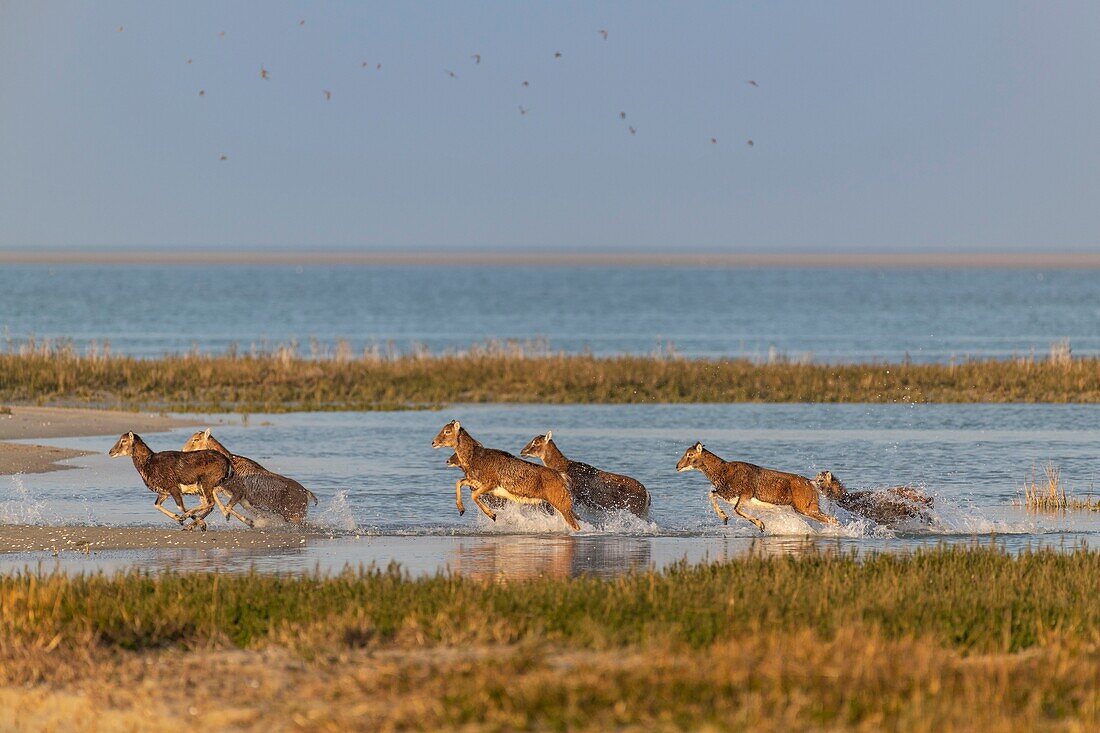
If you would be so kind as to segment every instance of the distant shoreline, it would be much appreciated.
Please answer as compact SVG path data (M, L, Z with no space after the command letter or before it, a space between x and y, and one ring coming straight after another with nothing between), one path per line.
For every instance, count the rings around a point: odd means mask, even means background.
M944 252L914 253L851 252L824 253L610 252L493 251L489 250L404 252L399 251L289 250L190 250L110 249L92 250L56 249L0 249L0 265L27 264L54 265L258 265L289 266L329 265L362 266L575 266L683 267L876 268L980 268L1057 269L1080 268L1100 269L1100 253L987 252L983 253Z

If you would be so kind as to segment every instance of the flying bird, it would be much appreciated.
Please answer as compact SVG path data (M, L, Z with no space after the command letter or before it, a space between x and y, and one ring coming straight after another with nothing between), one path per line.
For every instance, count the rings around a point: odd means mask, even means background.
M717 144L717 142L718 142L716 138L712 137L710 140L712 144Z
M745 83L750 85L754 87L759 87L758 83L754 80L747 80Z
M260 74L261 78L266 80L270 78L269 73L265 68L261 67Z
M327 90L322 90L326 100L331 100L332 95L331 91Z
M380 70L382 68L382 64L381 63L377 63L376 66L376 70Z
M604 29L602 29L598 31L598 32L602 37L605 42L608 38L608 31Z
M528 109L524 108L521 104L519 107L519 111L521 115L526 115L528 111Z
M202 97L206 96L205 95L205 91L204 90L200 90L199 92L199 96Z
M120 25L117 29L117 32L123 32L123 26Z
M636 133L636 129L632 126L628 126L629 131L631 135L637 134Z
M481 62L481 55L479 54L473 54L470 58L474 59L476 64L480 64Z
M525 87L529 87L529 82L525 80L522 82L522 86Z
M190 58L189 57L186 61L187 64L192 64L192 59Z
M224 154L223 153L220 157L220 161L226 161L228 160L228 156Z
M620 119L625 120L627 115L626 115L625 111L622 111L618 114L620 114Z
M457 76L453 71L446 69L444 69L445 73L451 78L457 78Z
M562 57L562 53L560 52L555 52L554 54L554 58L556 59L560 59Z
M226 32L225 31L221 31L218 35L219 38L223 38L226 36Z
M746 145L750 147L753 147L754 145L754 141L751 139L750 139L746 141Z
M298 26L304 26L306 21L304 20L306 19L300 19L298 24L300 25Z

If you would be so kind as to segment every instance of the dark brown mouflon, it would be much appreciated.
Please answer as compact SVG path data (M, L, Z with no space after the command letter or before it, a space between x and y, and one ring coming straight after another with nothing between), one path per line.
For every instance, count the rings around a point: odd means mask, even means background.
M735 461L725 461L698 443L687 449L677 465L677 471L697 470L705 474L714 487L710 493L710 500L717 515L724 523L728 523L728 517L718 504L719 498L731 504L736 514L751 522L763 532L765 527L762 521L745 513L741 507L741 503L751 499L779 506L789 506L801 514L828 524L839 524L835 518L822 512L819 506L818 491L810 480L800 475L772 470L748 463Z
M536 436L521 451L520 456L537 458L550 469L567 474L571 482L574 499L587 507L603 511L626 509L640 517L646 517L650 504L650 494L638 480L626 476L601 470L585 463L566 458L552 439L552 430L543 435Z
M489 493L515 502L537 504L544 501L551 504L573 530L580 530L579 524L573 512L569 478L565 474L523 460L505 451L485 448L466 431L456 419L444 425L433 441L432 448L449 447L453 448L466 474L455 487L458 492L463 484L473 488L471 498L488 517L495 521L495 513L480 500L483 495ZM459 495L457 502L461 513L463 509Z
M931 522L931 518L923 509L933 506L933 498L916 489L906 486L901 486L875 491L849 491L831 471L821 471L813 481L821 490L824 495L846 510L864 517L882 525L892 525L911 519L917 519L926 523Z
M182 525L188 518L193 521L184 528L193 530L195 526L206 529L205 517L216 507L215 492L234 476L231 460L216 451L206 450L191 452L171 451L153 452L139 436L131 431L122 435L108 453L112 457L131 455L135 467L146 486L157 494L156 508ZM185 509L183 494L199 494L202 498L202 505L191 510ZM183 514L177 514L161 505L170 495L175 501Z
M305 520L309 503L317 504L317 497L297 481L271 471L252 459L233 454L211 434L211 429L194 433L183 447L183 452L202 451L214 451L231 460L235 476L220 487L230 496L228 502L223 506L215 494L214 498L227 520L230 515L235 516L250 527L254 524L252 519L238 512L234 507L239 503L254 511L259 510L277 514L287 521L297 524Z

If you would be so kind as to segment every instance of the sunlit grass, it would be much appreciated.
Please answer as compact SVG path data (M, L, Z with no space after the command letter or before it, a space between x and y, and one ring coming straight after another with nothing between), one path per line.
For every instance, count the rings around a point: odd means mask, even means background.
M0 682L5 714L32 721L64 709L70 730L93 730L79 722L138 712L154 730L199 714L206 729L282 730L290 720L298 727L321 730L439 728L506 729L806 729L1031 730L1045 728L1087 729L1098 722L1100 659L1100 552L1028 552L1014 558L992 549L942 549L906 555L746 558L730 562L635 574L616 580L550 578L501 583L446 577L409 580L394 569L323 576L129 574L74 577L28 574L0 577Z
M678 358L672 351L646 356L625 355L609 357L551 352L544 344L490 344L459 353L431 354L423 350L404 354L371 350L355 355L345 343L329 350L315 348L306 356L293 348L217 355L183 354L148 360L115 355L101 349L81 354L70 347L30 342L0 352L0 400L9 403L76 405L203 412L277 412L303 410L370 410L436 406L464 402L567 403L902 402L1100 402L1100 360L1055 358L965 362L945 365L896 364L825 365L778 360L767 365L743 359L699 360Z
M335 576L282 577L268 574L129 574L78 576L22 574L0 577L0 629L7 640L34 642L60 637L68 643L141 649L167 646L295 644L400 643L411 633L423 644L512 643L535 639L608 647L646 643L653 639L702 647L734 634L800 627L827 639L853 624L871 625L889 639L915 635L964 651L1015 651L1039 644L1055 629L1086 642L1100 641L1100 552L1082 550L1062 554L1044 551L1012 557L994 550L956 549L856 559L837 555L751 559L629 575L619 580L549 579L495 584L449 576L410 580L395 570L346 572Z

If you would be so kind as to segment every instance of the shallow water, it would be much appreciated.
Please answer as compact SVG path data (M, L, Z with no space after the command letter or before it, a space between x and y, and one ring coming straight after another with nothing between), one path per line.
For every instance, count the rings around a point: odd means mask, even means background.
M649 353L668 341L686 356L742 356L763 360L774 354L824 362L885 361L947 361L953 358L999 358L1047 352L1052 342L1069 338L1076 355L1100 355L1100 279L1093 270L1025 270L582 267L368 267L6 265L0 268L0 332L17 341L32 336L71 339L82 350L92 341L109 341L113 352L149 356L192 349L220 352L235 343L242 349L297 340L306 354L312 337L331 347L336 339L347 338L354 352L391 342L401 351L419 343L435 351L467 347L487 339L528 339L542 335L557 349L598 353ZM133 318L133 303L141 303L140 323Z
M87 556L8 555L0 559L0 567L11 568L44 561L72 569L92 567L157 567L296 570L399 561L414 574L447 569L489 577L580 573L611 574L688 559L719 559L751 552L896 551L943 543L997 542L1010 551L1039 546L1070 547L1095 541L1100 531L1100 512L1033 515L1014 505L1024 480L1052 461L1073 494L1087 495L1095 483L1100 442L1100 407L1060 405L793 405L456 406L444 412L314 413L251 417L250 424L216 426L214 433L232 449L300 480L320 496L310 524L321 535L294 549L262 552L173 550L100 552ZM466 500L467 514L457 515L453 486L460 473L443 465L450 451L430 449L431 437L453 416L487 445L517 452L531 437L551 427L565 455L638 477L654 494L648 521L623 513L603 517L582 513L583 532L572 537L561 520L524 507L507 507L493 523ZM934 522L888 529L838 510L841 527L825 527L785 510L752 509L768 526L765 537L736 517L723 527L707 502L708 481L699 472L675 473L675 465L684 449L698 439L719 455L810 475L827 467L854 489L909 483L935 496ZM52 444L98 452L71 462L83 470L0 478L0 523L165 526L130 462L104 455L116 436L48 441ZM147 436L154 449L180 448L191 430ZM225 532L220 517L211 527Z

